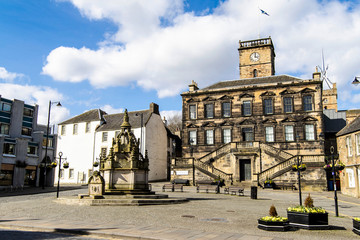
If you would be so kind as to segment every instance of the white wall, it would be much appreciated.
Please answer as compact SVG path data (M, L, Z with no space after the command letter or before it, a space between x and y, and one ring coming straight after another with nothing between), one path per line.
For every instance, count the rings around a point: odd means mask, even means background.
M86 123L78 123L78 134L73 134L73 124L66 124L66 131L65 135L61 135L61 126L59 126L59 132L57 146L57 157L59 152L63 152L63 158L67 158L66 160L69 164L69 168L64 170L64 176L60 179L60 183L86 183L89 176L89 170L92 170L94 145L94 135L96 127L99 125L100 121L94 121L90 123L91 125L89 133L85 133L85 129ZM71 179L69 175L70 169L74 169L74 177ZM56 170L55 182L57 183L58 173L58 166ZM81 175L83 175L83 179L80 179Z

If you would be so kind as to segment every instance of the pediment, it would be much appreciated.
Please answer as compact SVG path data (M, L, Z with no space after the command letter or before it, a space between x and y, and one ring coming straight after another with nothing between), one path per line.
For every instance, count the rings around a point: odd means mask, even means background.
M198 102L198 100L193 98L189 98L191 99L186 100L187 103L196 102Z
M299 92L304 93L312 93L317 91L309 88L305 88L303 89Z
M264 124L277 124L277 121L273 119L265 119L265 120L261 122Z
M305 122L313 122L318 120L316 118L309 116L307 116L303 118L302 121Z
M273 92L271 91L267 91L263 93L259 96L265 97L270 96L274 96L277 95Z
M218 127L216 126L218 125L213 122L207 122L203 124L202 127Z
M280 95L286 95L295 94L296 92L295 91L290 89L287 89L285 90L281 92L280 91Z
M204 98L203 97L202 101L216 101L216 99L210 96L208 96Z
M218 99L221 100L229 100L233 99L233 97L226 95L223 96Z
M238 124L240 125L256 125L256 121L252 119L245 119L247 120L243 120L243 121Z
M294 118L292 117L288 117L280 121L284 123L285 122L296 122L298 121Z
M222 126L232 126L235 124L233 122L225 121L220 124Z
M254 95L246 93L242 94L238 97L241 99L242 98L254 98Z
M198 126L192 123L190 124L189 124L185 127L190 128L198 128Z

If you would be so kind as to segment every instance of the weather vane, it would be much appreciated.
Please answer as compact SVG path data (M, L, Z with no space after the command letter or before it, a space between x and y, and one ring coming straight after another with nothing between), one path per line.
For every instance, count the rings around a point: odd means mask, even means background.
M318 66L316 67L320 69L321 74L321 78L322 82L325 82L331 90L333 88L333 84L329 78L327 76L328 64L325 68L324 54L322 49L322 67Z

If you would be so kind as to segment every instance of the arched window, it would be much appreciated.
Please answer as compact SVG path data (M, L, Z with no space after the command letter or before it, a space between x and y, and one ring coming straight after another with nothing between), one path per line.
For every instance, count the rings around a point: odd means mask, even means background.
M257 69L254 69L253 72L253 77L257 77L258 75Z

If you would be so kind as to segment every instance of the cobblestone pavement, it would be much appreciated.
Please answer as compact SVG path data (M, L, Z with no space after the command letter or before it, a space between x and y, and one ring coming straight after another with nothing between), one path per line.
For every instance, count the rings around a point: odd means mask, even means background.
M268 214L269 207L274 204L279 215L286 216L287 207L298 204L299 196L297 191L266 190L258 189L258 200L250 199L250 189L245 189L245 196L239 196L208 193L196 193L195 187L185 187L183 192L166 192L171 197L185 197L189 199L188 203L169 205L98 207L60 204L56 201L56 192L43 192L39 194L32 194L28 191L28 195L6 196L5 193L0 193L0 227L22 230L69 232L81 234L86 234L91 237L130 239L260 239L352 239L359 238L352 231L352 217L360 217L360 200L338 194L340 217L335 217L333 192L311 192L315 206L321 206L329 212L329 224L341 230L301 230L285 232L267 232L257 228L257 219ZM74 198L80 193L86 193L88 188L83 188L60 192L60 198ZM160 194L162 183L154 183L152 188ZM309 192L303 192L302 196L303 200Z

